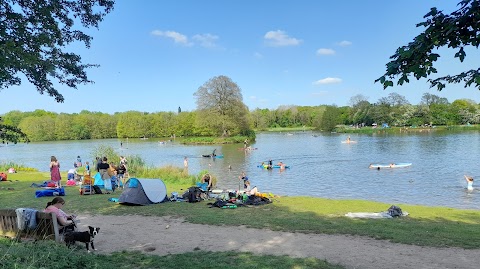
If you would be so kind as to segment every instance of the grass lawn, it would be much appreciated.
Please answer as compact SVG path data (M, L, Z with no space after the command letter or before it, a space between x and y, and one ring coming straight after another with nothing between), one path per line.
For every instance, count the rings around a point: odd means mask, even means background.
M83 269L92 269L96 268L107 269L128 269L133 268L140 269L163 268L222 268L245 269L250 268L281 269L302 268L339 269L344 267L329 264L322 260L311 258L292 258L287 256L255 255L251 253L231 252L212 252L198 251L182 254L176 254L165 256L148 255L140 252L118 252L108 255L97 254L93 255L82 251L74 251L52 241L42 241L26 243L20 243L0 238L0 268L37 268L60 269L68 268Z
M109 202L108 197L119 197L121 190L111 194L84 196L79 195L78 187L66 187L66 194L64 198L67 202L66 208L67 212L79 215L84 214L136 215L157 216L173 216L185 218L188 222L201 224L238 226L242 225L255 228L267 228L272 230L309 233L343 234L367 236L378 239L384 239L400 243L426 246L443 247L457 247L471 249L480 249L480 240L471 240L471 238L480 238L480 210L464 210L441 207L432 207L398 204L403 210L409 212L410 216L393 219L351 219L343 216L349 212L378 212L387 210L390 204L359 200L336 200L308 197L277 197L273 199L273 203L268 205L248 208L242 207L228 211L209 208L206 201L198 203L164 203L156 205L137 207L131 207ZM24 172L9 175L9 179L14 182L0 182L0 208L8 208L27 207L42 209L52 197L35 198L34 193L36 189L29 187L33 182L39 183L49 178L49 173L33 172ZM166 182L168 194L174 191L181 193L190 186Z
M119 205L108 201L109 197L119 197L121 190L111 194L80 196L77 187L66 187L65 210L69 213L98 215L122 215L129 217L133 215L181 217L192 223L235 226L242 225L255 228L267 228L271 230L310 233L341 234L357 235L407 244L438 247L457 247L469 249L480 249L480 241L471 238L480 238L480 210L463 210L441 207L431 207L397 204L405 211L411 214L407 217L388 219L351 219L343 216L349 212L374 212L385 211L391 204L357 200L336 200L308 197L275 197L272 204L256 207L240 207L234 210L222 210L208 207L206 201L198 203L164 203L155 205L135 207ZM200 268L211 268L210 264L218 264L218 268L344 268L316 259L301 259L284 256L279 257L266 255L258 256L251 253L223 252L195 252L162 257L134 252L124 252L107 255L89 255L83 251L73 252L62 245L51 242L20 243L0 238L0 257L0 268L132 268L162 268L169 267L184 268L194 266ZM9 174L9 182L0 182L0 208L10 208L27 207L42 210L53 197L34 198L35 188L30 187L31 183L40 183L49 179L49 173L37 172L21 172L16 174ZM168 193L175 191L182 193L189 185L166 182ZM62 259L68 255L69 259Z

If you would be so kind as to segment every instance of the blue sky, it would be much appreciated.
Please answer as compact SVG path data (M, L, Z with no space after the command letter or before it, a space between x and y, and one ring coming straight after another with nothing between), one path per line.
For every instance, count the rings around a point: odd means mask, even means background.
M423 93L428 92L447 98L451 102L457 99L468 98L480 102L479 90L458 85L449 85L441 92L429 88L425 80L383 90L382 85L373 82L385 72L385 65L397 48L410 42L422 29L414 27L433 6L450 14L456 7L457 1L412 0L398 1L371 0L367 1L342 0L332 1L249 0L209 1L191 0L159 1L153 0L131 1L117 1L114 11L100 24L100 28L87 30L94 38L90 50L74 43L71 49L80 54L84 62L100 64L99 68L90 69L87 74L96 84L82 85L76 90L61 85L57 87L66 99L64 103L56 103L52 97L41 95L25 79L21 86L0 90L1 105L0 114L13 110L29 111L40 109L57 112L76 113L85 110L110 113L134 110L147 112L176 111L180 106L184 112L196 109L194 92L212 77L223 75L230 77L241 88L244 103L252 110L256 108L274 109L282 105L312 106L325 104L348 105L351 97L360 94L368 97L370 102L374 102L394 91L404 96L413 104L418 104ZM467 59L462 64L452 57L454 52L441 49L442 56L436 67L440 75L453 74L478 66L479 58L477 49L467 50Z

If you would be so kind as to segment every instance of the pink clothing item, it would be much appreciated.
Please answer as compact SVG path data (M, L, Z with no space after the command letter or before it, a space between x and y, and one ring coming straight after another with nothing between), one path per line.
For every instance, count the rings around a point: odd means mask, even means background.
M55 182L57 182L61 180L60 170L60 164L57 162L52 164L50 169L51 173L51 180Z
M68 215L62 210L58 208L53 205L49 205L46 209L45 208L43 212L48 213L55 213L58 219L63 218L65 223L67 220Z

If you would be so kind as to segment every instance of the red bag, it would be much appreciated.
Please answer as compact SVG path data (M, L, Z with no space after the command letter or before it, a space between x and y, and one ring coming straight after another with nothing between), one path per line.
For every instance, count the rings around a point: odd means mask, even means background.
M7 181L7 174L6 174L2 172L1 174L0 172L0 181Z
M53 182L48 182L47 185L47 187L56 187L56 184Z

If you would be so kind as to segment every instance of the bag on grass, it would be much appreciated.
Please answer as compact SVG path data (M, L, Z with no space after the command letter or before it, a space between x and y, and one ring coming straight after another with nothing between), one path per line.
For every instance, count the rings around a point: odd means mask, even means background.
M95 194L103 194L99 186L98 185L94 185L93 187Z
M393 205L388 209L388 214L393 217L399 217L403 215L403 213L400 207Z
M184 193L182 197L190 202L190 203L199 202L202 200L203 200L202 195L203 192L202 192L201 188L194 186L192 187L190 187L187 192Z

